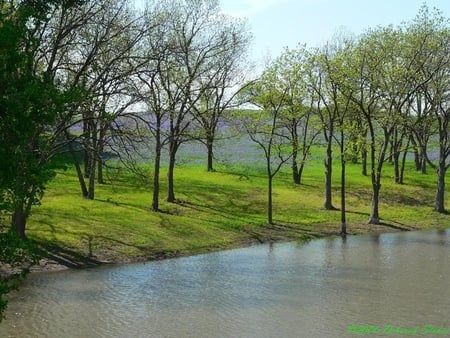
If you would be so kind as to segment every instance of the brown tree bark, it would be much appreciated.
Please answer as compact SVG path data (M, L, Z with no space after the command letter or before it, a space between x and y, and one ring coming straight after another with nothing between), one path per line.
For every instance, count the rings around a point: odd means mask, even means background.
M440 213L446 213L445 206L445 183L446 167L445 162L440 161L437 171L437 177L438 175L437 184L437 189L435 203L435 211L439 212Z
M373 191L371 206L371 210L369 218L368 224L376 224L374 225L380 224L379 209L379 195L381 187L381 183L380 185L379 180L378 178L377 182L372 183Z
M340 150L341 154L341 211L341 235L344 236L347 234L346 211L346 195L345 193L346 189L345 184L346 186L346 165L345 150L345 146L344 139L345 137L343 129L341 129Z
M153 190L151 210L155 212L159 212L159 201L160 179L160 171L161 149L161 122L160 118L157 118L157 123L155 133L155 152L154 167L153 186Z
M327 141L327 146L326 157L324 162L325 170L325 197L324 208L327 210L336 210L332 203L332 138L330 135ZM332 136L331 132L330 133Z
M168 189L167 202L174 203L176 201L174 189L174 178L175 158L175 152L171 151L170 150L169 159L169 163L167 176L168 180Z
M12 223L15 230L18 236L25 240L27 239L26 233L25 232L27 220L27 216L23 211L21 206L17 206L12 216Z
M272 225L273 223L273 200L272 193L273 177L271 173L269 173L268 178L268 195L267 210L267 214L268 224Z
M207 148L207 170L208 172L212 172L214 171L213 164L213 157L214 159L213 149L214 137L209 136L206 140Z

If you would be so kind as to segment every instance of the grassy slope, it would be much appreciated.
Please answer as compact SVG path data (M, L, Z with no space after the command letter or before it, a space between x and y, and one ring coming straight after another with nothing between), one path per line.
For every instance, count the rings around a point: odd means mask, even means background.
M305 167L303 186L292 186L288 167L275 178L274 197L274 219L277 225L270 227L266 224L266 180L263 172L248 171L244 174L226 168L209 174L200 166L184 166L176 170L175 181L178 204L162 203L163 213L153 213L149 211L151 196L151 184L127 175L121 175L109 184L97 187L96 200L82 200L74 171L60 172L50 185L41 206L35 208L29 223L28 236L51 247L69 259L81 262L86 257L100 260L121 261L167 257L233 247L260 241L310 238L339 232L340 211L326 211L322 209L323 197L323 169L318 160ZM393 185L392 166L386 164L381 195L380 213L385 225L376 227L367 225L371 194L370 178L360 176L360 165L348 165L347 209L348 208L349 233L363 233L373 231L392 231L398 229L450 228L450 216L438 214L432 211L435 191L435 176L433 172L427 175L416 174L410 165L406 174L405 185ZM335 183L334 205L339 208L339 165L334 170ZM162 198L165 194L165 181L163 177L162 186ZM450 210L449 195L446 206Z

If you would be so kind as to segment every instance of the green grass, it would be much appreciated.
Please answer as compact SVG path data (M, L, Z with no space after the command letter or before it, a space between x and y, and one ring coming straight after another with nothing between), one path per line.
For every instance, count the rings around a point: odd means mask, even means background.
M293 186L288 166L275 177L274 196L274 226L266 225L266 179L263 172L225 167L219 167L217 172L207 173L203 167L185 165L176 169L175 182L177 205L164 202L166 184L164 171L161 176L161 213L150 212L151 194L151 183L126 173L111 175L115 179L104 185L97 185L95 201L82 199L74 170L61 171L49 185L41 206L34 208L28 227L28 236L70 261L82 262L90 259L104 261L120 261L152 259L197 253L245 245L249 243L282 240L298 240L338 233L340 225L340 211L326 211L322 208L324 173L321 160L309 162L305 169L302 186ZM380 212L384 225L378 226L365 225L369 215L371 199L370 177L360 176L360 165L352 164L347 167L347 189L348 229L350 233L358 233L392 231L400 229L417 229L446 228L450 226L450 216L437 214L433 210L436 175L432 172L426 176L416 173L410 163L407 169L404 186L393 184L392 165L386 165L382 184ZM334 171L334 206L340 207L338 177L340 170L337 161ZM446 206L450 210L449 195Z

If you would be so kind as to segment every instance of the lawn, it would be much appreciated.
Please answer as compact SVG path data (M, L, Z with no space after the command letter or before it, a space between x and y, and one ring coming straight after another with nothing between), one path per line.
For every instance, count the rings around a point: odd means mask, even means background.
M302 186L293 186L288 165L274 179L274 225L270 226L266 223L266 180L263 167L218 164L216 172L207 172L201 164L184 163L175 170L176 205L161 201L161 213L150 212L152 188L150 180L137 177L129 173L112 169L107 172L107 184L97 186L95 201L82 199L74 170L60 171L49 185L41 206L35 207L29 221L28 236L48 248L60 258L74 265L100 261L120 262L164 258L210 251L262 242L286 240L301 240L339 233L340 211L327 211L322 208L324 196L324 172L320 156L316 156L306 165ZM352 234L421 229L438 229L450 227L450 216L439 214L433 211L436 175L431 171L428 175L417 174L409 162L406 173L404 185L393 184L393 166L386 163L383 175L380 206L380 215L384 224L379 226L367 225L371 200L371 188L370 177L361 176L359 163L347 165L347 207L348 231ZM340 207L339 165L337 159L334 171L334 206ZM163 168L161 187L161 198L165 196L166 182ZM450 210L449 195L446 205ZM151 178L151 167L147 172Z

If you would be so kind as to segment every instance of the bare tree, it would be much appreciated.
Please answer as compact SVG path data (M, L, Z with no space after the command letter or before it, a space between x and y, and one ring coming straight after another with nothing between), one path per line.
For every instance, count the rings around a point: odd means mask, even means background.
M316 111L321 123L321 127L326 145L326 153L324 161L325 173L325 195L324 208L327 210L336 210L332 202L332 171L333 167L332 146L335 134L336 125L339 111L339 106L335 104L339 94L338 84L329 80L328 71L328 52L325 46L325 52L317 50L312 53L309 60L309 86L317 94Z
M133 71L133 54L136 45L143 34L139 20L131 10L127 1L102 0L77 2L69 6L65 3L59 7L54 7L51 18L45 26L40 27L36 32L45 41L36 52L36 67L45 67L47 73L64 88L80 88L85 99L72 107L59 118L57 129L59 134L64 135L65 143L72 143L78 136L72 136L71 131L81 132L80 137L84 152L84 175L74 146L70 144L83 196L87 198L94 198L95 175L97 164L102 167L101 152L105 145L105 139L110 122L124 111L131 102L126 89L126 84ZM84 176L89 178L89 185L85 183ZM100 168L100 182L102 173Z
M248 67L246 56L251 37L245 21L239 19L235 19L224 15L216 15L218 17L211 19L216 21L215 28L220 36L220 41L212 57L208 59L203 66L204 70L201 76L197 81L200 87L201 92L201 96L197 103L193 105L193 115L201 130L199 140L206 145L207 152L207 171L213 171L214 145L217 135L219 124L223 119L224 114L230 109L236 106L235 98L244 87L242 85L245 80Z
M154 83L158 87L159 95L163 99L165 115L167 121L163 131L167 136L167 143L169 155L168 172L168 185L167 202L175 202L174 173L177 152L182 143L192 140L192 133L195 109L199 107L202 99L205 95L217 82L218 76L211 76L211 74L219 74L224 67L228 67L236 51L243 47L242 37L238 36L239 27L229 24L220 13L218 1L214 0L177 0L169 2L150 2L147 6L165 20L166 41L168 45L166 56L159 64ZM214 112L224 113L223 106ZM226 74L226 81L229 81L230 74Z
M237 121L246 131L252 141L260 147L264 153L268 183L267 202L267 220L268 224L273 224L273 180L275 176L279 171L284 163L290 160L292 153L286 150L290 143L288 130L280 123L282 119L283 109L287 100L287 87L280 87L277 77L276 67L268 66L260 80L246 88L245 95L248 101L260 109L249 111Z
M162 150L168 141L167 127L170 111L175 110L174 101L172 101L170 79L167 75L174 66L173 59L175 52L169 31L170 29L167 16L165 16L159 7L154 4L146 9L145 18L145 25L153 28L148 30L141 48L142 51L141 56L144 61L140 67L137 76L138 80L134 89L136 94L144 105L144 114L137 116L145 125L152 135L154 143L153 193L152 197L151 210L156 212L160 210L159 204L160 186L160 174Z
M336 117L336 127L340 132L340 138L334 137L339 145L340 149L341 179L341 209L341 236L347 235L346 207L346 153L347 145L346 134L349 129L349 125L348 120L356 113L355 105L351 103L351 98L345 95L345 91L347 87L348 75L350 64L350 59L352 57L354 46L352 37L340 33L339 35L335 35L334 39L330 42L326 44L321 54L319 54L319 62L324 69L326 76L324 80L327 84L328 89L326 95L320 95L321 100L327 111L333 110L333 114L329 114L329 118ZM328 143L327 152L330 146Z

